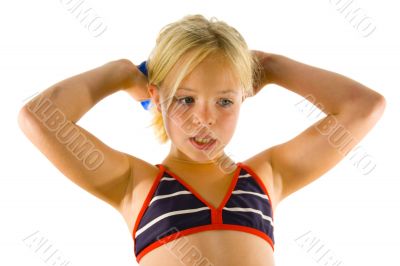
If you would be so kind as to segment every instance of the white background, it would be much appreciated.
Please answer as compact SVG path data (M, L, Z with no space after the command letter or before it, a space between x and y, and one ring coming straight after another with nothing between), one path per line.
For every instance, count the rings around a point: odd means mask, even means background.
M346 158L315 182L284 200L275 213L276 265L324 265L317 261L316 252L300 246L296 239L307 233L313 237L343 265L400 265L398 254L400 246L399 218L400 200L397 150L399 150L397 120L400 95L398 85L400 50L398 33L399 17L394 1L361 1L352 3L352 9L360 8L377 29L368 37L336 9L345 2L324 0L292 1L249 0L245 1L178 0L172 1L104 1L85 0L84 5L93 9L102 19L108 29L96 38L68 9L67 0L17 1L3 3L0 13L1 40L0 45L1 110L2 124L1 129L0 230L0 265L51 265L23 240L36 232L51 243L53 248L73 265L136 265L133 250L133 240L123 220L115 210L65 178L23 134L17 124L17 112L32 96L61 80L119 58L128 58L137 65L147 59L161 27L186 15L198 13L223 20L241 32L250 48L284 55L301 62L343 74L383 94L387 101L387 108L383 117L358 146L376 163L376 168L366 176ZM291 139L316 121L298 110L295 105L301 97L279 86L268 85L255 97L249 99L244 103L236 133L226 150L236 161L241 161L273 145ZM128 153L154 164L159 163L167 155L169 144L159 146L149 125L151 115L122 91L105 98L87 113L78 123L112 148Z

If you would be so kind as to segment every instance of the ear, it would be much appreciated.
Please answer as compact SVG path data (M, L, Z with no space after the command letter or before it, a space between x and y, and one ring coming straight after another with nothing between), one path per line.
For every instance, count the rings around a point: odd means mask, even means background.
M152 84L148 84L148 91L151 96L152 100L152 102L156 105L159 112L161 112L160 103L160 98L159 89L156 85Z

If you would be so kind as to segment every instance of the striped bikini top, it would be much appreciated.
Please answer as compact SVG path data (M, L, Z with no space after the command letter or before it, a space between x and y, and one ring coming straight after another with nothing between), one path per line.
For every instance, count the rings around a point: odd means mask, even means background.
M133 230L134 250L137 262L147 253L162 245L185 235L208 230L235 230L250 233L262 238L274 249L273 220L273 212L270 198L267 190L259 177L247 166L242 163L238 162L230 187L219 207L215 208L206 201L190 186L183 180L160 164L156 164L160 170L148 194L140 211Z

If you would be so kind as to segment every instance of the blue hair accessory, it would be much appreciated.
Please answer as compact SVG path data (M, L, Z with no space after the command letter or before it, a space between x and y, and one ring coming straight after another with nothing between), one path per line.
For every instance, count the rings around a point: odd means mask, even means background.
M147 61L143 61L140 65L137 66L140 71L147 77L148 77L147 66ZM151 106L151 99L141 100L140 102L142 106L145 110L149 110Z

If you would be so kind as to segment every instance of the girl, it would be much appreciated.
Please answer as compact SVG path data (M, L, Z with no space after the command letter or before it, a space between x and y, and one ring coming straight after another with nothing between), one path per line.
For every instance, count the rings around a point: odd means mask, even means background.
M344 76L297 62L281 55L249 50L243 38L234 28L214 18L208 20L201 15L190 15L166 26L161 31L149 59L141 65L141 70L127 59L116 60L94 69L58 82L33 99L21 109L18 119L22 131L63 174L79 186L111 205L123 216L133 237L136 260L142 265L274 265L274 213L278 204L286 197L315 180L336 165L372 128L384 113L385 101L382 95ZM268 84L276 84L314 101L326 116L291 140L266 149L242 162L234 162L223 150L234 134L242 102L248 97L254 96ZM136 157L110 148L76 123L85 113L103 98L121 89L138 101L151 99L155 133L161 144L171 140L169 155L159 164L153 165ZM352 139L339 147L332 136L343 130L350 134Z

